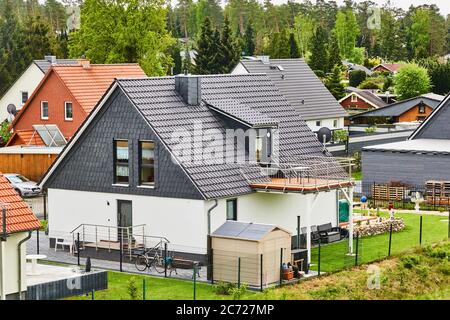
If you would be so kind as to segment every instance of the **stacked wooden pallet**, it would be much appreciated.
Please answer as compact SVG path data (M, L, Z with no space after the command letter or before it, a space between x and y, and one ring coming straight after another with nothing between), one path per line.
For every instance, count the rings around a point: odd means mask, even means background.
M400 201L404 199L405 197L405 187L401 186L394 186L384 185L374 184L372 187L372 191L373 199L377 200L396 201Z
M435 181L431 180L426 182L426 189L425 196L427 204L440 205L450 205L450 181Z

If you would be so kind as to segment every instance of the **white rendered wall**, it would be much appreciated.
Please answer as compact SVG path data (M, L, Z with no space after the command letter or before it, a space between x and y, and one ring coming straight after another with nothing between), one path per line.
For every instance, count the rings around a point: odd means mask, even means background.
M21 76L16 81L3 96L0 100L0 122L8 118L7 107L10 104L14 104L18 111L23 107L22 96L21 92L28 92L28 97L30 97L44 76L44 73L33 63L32 63Z
M3 288L5 294L5 295L14 294L19 292L19 269L22 275L22 291L26 291L26 247L25 243L21 246L22 252L22 256L21 261L22 265L19 268L18 261L18 243L28 235L25 231L22 233L13 234L8 237L6 242L2 242L0 245L2 245L2 263L4 288L0 287L0 292ZM0 282L0 286L2 285Z
M342 117L340 118L321 119L313 120L307 120L306 122L310 129L315 132L319 130L320 128L325 127L329 128L330 130L343 129L344 127L344 118ZM316 121L321 121L320 126L316 126ZM337 126L334 125L334 120L337 120Z

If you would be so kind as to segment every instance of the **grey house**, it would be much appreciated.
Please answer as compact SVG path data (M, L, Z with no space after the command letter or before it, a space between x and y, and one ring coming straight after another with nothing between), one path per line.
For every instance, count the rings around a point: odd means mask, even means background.
M81 234L81 241L92 248L117 248L120 239L135 246L157 245L162 241L169 243L171 251L202 258L207 254L208 236L227 220L273 224L295 233L299 216L305 227L327 223L338 224L337 191L352 185L339 163L329 154L324 152L315 135L267 76L259 74L242 75L180 76L139 79L119 79L115 81L40 182L48 192L49 234L51 239L74 239L77 234ZM236 161L242 155L246 161Z
M424 188L427 181L450 181L450 95L448 95L433 111L429 117L420 125L406 141L377 145L363 148L362 156L363 185L369 185L373 183L382 184L386 184L395 181L418 189Z
M266 74L294 108L296 109L314 133L322 127L327 127L332 130L340 129L344 129L344 119L347 115L346 111L342 107L308 65L304 59L272 59L268 56L260 56L256 57L248 57L240 61L231 74Z

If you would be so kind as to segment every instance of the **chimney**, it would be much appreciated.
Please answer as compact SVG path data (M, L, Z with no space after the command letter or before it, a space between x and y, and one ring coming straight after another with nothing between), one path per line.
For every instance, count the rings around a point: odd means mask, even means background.
M79 62L81 66L85 69L89 69L90 67L90 61L87 59L80 59Z
M257 56L257 59L261 61L264 64L268 64L266 65L270 64L270 56L266 55L260 55L262 56Z
M52 65L57 63L56 60L56 56L50 55L46 56L44 56L44 59L52 64Z
M201 77L193 75L185 75L181 74L175 76L175 89L182 97L185 102L189 105L199 105L201 102Z

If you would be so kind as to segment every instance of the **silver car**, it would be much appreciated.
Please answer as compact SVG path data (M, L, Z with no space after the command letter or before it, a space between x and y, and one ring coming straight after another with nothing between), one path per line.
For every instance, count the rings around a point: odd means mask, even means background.
M13 186L15 190L19 193L19 195L23 197L27 197L36 196L41 194L41 190L38 186L36 182L31 181L25 177L19 174L4 174L4 175L7 179Z

